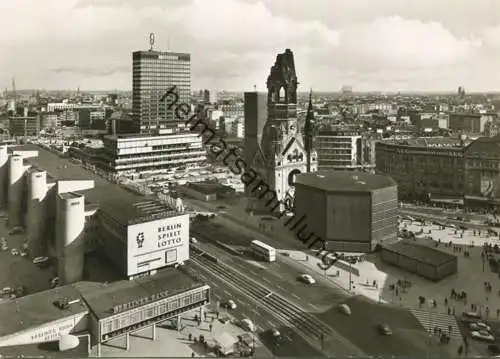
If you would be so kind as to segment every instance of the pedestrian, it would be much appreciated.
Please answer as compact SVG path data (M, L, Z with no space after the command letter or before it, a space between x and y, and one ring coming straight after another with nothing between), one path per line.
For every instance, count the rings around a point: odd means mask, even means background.
M445 306L448 306L448 299L446 298L445 297L444 302Z
M213 328L212 324L209 324L209 329L211 333Z
M192 359L193 358L195 357L195 353L193 351L191 354Z

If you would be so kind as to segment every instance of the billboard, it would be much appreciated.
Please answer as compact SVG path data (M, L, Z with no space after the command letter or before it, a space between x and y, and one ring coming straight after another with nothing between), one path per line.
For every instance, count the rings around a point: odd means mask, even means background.
M189 214L183 214L178 216L151 221L151 222L129 225L127 229L127 275L130 276L182 262L189 260Z

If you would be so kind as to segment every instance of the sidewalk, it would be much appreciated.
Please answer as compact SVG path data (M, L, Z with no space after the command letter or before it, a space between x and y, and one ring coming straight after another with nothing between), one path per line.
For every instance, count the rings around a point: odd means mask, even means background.
M207 318L198 326L194 319L195 314L199 314L199 311L194 311L182 317L180 330L162 328L160 325L156 330L156 340L152 341L152 328L146 328L140 331L130 335L130 346L129 351L125 350L125 337L112 340L106 344L102 345L101 352L101 357L192 357L193 353L195 357L218 357L211 349L215 343L214 337L225 332L231 335L238 341L238 336L247 333L237 325L237 320L225 313L220 313L220 318L227 317L230 319L226 324L216 319L216 313L207 309ZM272 357L272 353L256 338L255 343L255 357ZM203 344L194 342L193 338L198 338L203 335L208 345L208 351ZM192 340L188 340L191 333ZM210 331L210 323L212 326L212 331Z
M374 301L380 301L382 292L387 278L387 274L377 269L374 264L366 261L358 263L353 266L359 270L359 276L347 270L342 269L335 266L330 267L326 272L318 266L321 262L321 259L316 257L313 251L306 253L299 251L286 251L280 250L277 260L295 267L299 266L317 274L313 275L317 279L321 278L330 281L333 286L343 289L347 294L354 295L362 295ZM378 287L373 287L373 281L376 281ZM351 280L351 285L349 288L349 277Z

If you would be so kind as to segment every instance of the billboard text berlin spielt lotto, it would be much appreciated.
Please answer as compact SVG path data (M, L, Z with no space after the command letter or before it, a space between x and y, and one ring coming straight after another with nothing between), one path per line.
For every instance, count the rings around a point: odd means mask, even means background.
M225 166L227 166L234 175L238 175L245 186L250 189L251 193L260 200L266 201L265 206L271 213L276 215L280 219L285 216L289 208L285 203L277 199L277 194L261 177L251 166L247 164L239 153L239 149L229 146L223 138L219 137L206 121L203 113L197 112L191 115L191 106L186 103L179 103L179 97L175 90L177 86L173 86L161 97L160 102L168 101L168 111L174 107L175 115L177 119L184 120L190 131L198 133L202 137L203 143L217 159L221 159ZM307 217L304 215L297 219L295 215L284 222L285 227L294 232L296 238L304 244L309 249L317 249L316 256L321 257L320 268L325 271L329 269L338 259L334 253L326 250L326 241L311 231L307 231Z

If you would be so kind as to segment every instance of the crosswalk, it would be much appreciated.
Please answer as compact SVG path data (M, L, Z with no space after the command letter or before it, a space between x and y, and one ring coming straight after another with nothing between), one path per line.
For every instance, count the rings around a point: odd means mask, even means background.
M436 326L446 333L448 333L450 325L451 327L451 331L450 336L463 340L461 329L461 324L459 324L455 316L444 313L436 312L418 308L411 308L410 311L427 331L433 331Z

